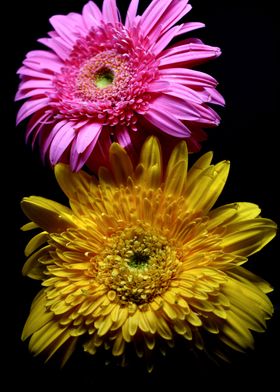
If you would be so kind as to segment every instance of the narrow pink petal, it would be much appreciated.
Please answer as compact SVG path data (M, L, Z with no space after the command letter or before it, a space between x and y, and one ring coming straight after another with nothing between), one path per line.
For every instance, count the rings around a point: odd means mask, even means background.
M194 103L194 104L199 111L201 116L197 122L201 124L204 124L210 126L215 126L219 125L221 119L219 115L210 107L208 106L198 105Z
M124 148L126 149L130 147L131 145L131 139L130 134L126 127L124 127L120 129L122 130L118 130L116 133L117 142Z
M167 8L173 0L153 0L149 6L147 8L143 14L141 18L141 28L142 32L146 35L150 35L149 34L153 28L158 27L158 23L162 15Z
M179 97L163 94L154 99L152 103L152 107L165 111L170 112L177 118L182 120L195 121L199 120L201 116L200 112L194 103L188 100L184 99L177 98Z
M54 53L46 50L35 50L27 53L26 58L30 59L31 58L35 58L42 59L42 58L54 61L58 61L61 62L61 61L58 56Z
M43 44L53 50L62 60L66 60L68 57L70 53L70 48L68 48L64 45L61 45L58 38L42 38L37 41Z
M131 0L130 4L128 8L125 23L125 27L128 28L132 27L133 23L135 20L137 13L139 2L139 0Z
M40 98L48 96L47 94L47 90L46 88L40 89L37 88L32 90L26 91L20 90L16 93L15 100L16 101L27 98L34 97L38 97L36 98L42 97Z
M191 10L192 6L188 4L188 0L173 0L165 12L162 16L160 20L160 24L162 25L162 33L164 33L178 21Z
M163 51L160 57L163 59L172 55L195 53L199 55L200 53L204 53L204 52L216 55L220 55L221 51L218 47L214 47L203 44L202 41L196 39L195 43L193 39L189 39L180 42L170 48L167 49Z
M173 116L170 112L166 111L160 110L160 108L154 107L151 104L149 111L144 115L145 119L157 127L164 132L170 135L181 138L185 138L190 136L190 131L183 123Z
M207 91L210 96L210 101L211 103L223 106L225 105L225 101L223 97L216 89L212 88L206 88L205 90Z
M196 44L190 44L189 51L178 53L180 54L173 54L165 56L160 59L160 66L162 66L179 63L184 64L192 65L201 63L203 61L210 59L215 58L219 56L221 52L220 52L219 48L213 48L205 46L204 48L199 48L194 45Z
M36 79L27 79L29 80L25 80L20 83L19 88L21 90L26 90L36 88L52 88L53 86L53 85L52 81L48 80Z
M60 72L62 65L61 61L53 60L51 60L44 58L30 57L32 58L26 58L23 62L24 65L27 66L32 69L39 71L43 71L45 70L55 72Z
M42 98L38 99L30 100L24 103L19 110L17 115L16 122L17 125L26 118L35 112L38 111L44 107L47 107L49 100L48 98Z
M94 2L90 1L83 7L82 15L83 15L84 22L87 28L90 29L90 28L99 26L102 19L103 19L102 14L100 10L96 4Z
M80 154L84 152L89 145L95 138L95 137L99 135L102 127L102 124L98 123L88 123L82 127L78 130L78 132L76 140L76 149L78 154Z
M86 163L90 170L94 172L98 172L99 167L102 166L109 166L109 149L111 144L110 133L106 130L102 130L99 136L98 140L92 153L93 154L90 154Z
M58 162L62 155L76 136L76 132L74 128L73 127L74 123L68 122L62 126L56 134L51 143L49 155L51 164L54 165Z
M184 34L194 30L197 29L205 27L205 24L200 22L186 22L188 23L184 23L181 27L178 35Z
M186 68L176 68L171 67L167 68L160 69L160 79L169 81L171 83L179 83L191 86L215 87L217 85L217 81L211 76L207 74L200 71L195 70Z
M66 120L62 120L55 124L51 131L42 143L42 156L44 160L46 155L46 154L53 139L57 133L68 121Z
M101 125L99 132L96 133L96 134L87 147L81 154L78 153L77 148L77 140L76 138L76 143L73 143L71 150L70 157L70 162L71 170L75 171L76 172L80 170L84 165L87 161L92 153L93 150L97 143L102 127Z
M68 14L67 17L69 21L72 25L73 30L80 34L84 36L85 35L88 33L88 27L87 27L83 17L82 15L77 13L72 12Z
M148 87L147 92L162 92L170 90L170 83L169 83L166 81L158 80L154 80L156 81L151 82Z
M73 31L72 23L69 23L69 19L68 16L62 15L56 15L52 17L49 20L51 24L59 36L64 40L67 47L72 47L75 42L77 38L77 34L76 34L75 30Z
M43 124L47 121L50 115L51 114L44 112L46 111L39 111L32 116L27 125L27 131L25 137L25 141L27 142L30 135L37 126L42 123Z
M108 22L117 23L121 20L119 11L116 4L116 0L103 0L102 13L105 21Z
M31 143L32 149L34 148L35 142L38 136L41 135L42 132L48 130L50 131L51 127L51 125L49 121L48 120L50 119L50 115L51 114L47 113L47 116L44 121L39 122L34 130Z
M205 97L203 94L203 90L200 92L196 91L181 84L173 83L172 86L172 90L171 88L169 92L165 93L173 96L187 101L195 102L199 104L201 104L205 102ZM209 94L207 94L207 97L209 97ZM206 101L208 101L207 98Z
M208 92L204 91L199 92L189 89L184 86L176 85L178 86L173 85L174 89L171 90L164 95L156 99L155 102L159 102L166 105L166 109L170 108L173 113L177 113L178 117L183 120L192 121L216 125L220 122L220 118L214 110L207 106L202 104L205 102L211 102L211 97ZM167 103L163 101L167 99L167 96L170 101L170 98L174 99L180 99L177 105L171 102ZM180 106L180 102L184 102L184 106Z
M27 66L23 66L17 71L17 75L18 74L22 76L26 76L43 79L47 79L52 80L53 76L53 75L48 73L36 71L26 67Z
M169 30L164 34L160 38L152 49L152 52L155 54L153 55L158 55L171 41L174 37L178 35L178 33L180 30L181 26L174 26L173 28Z

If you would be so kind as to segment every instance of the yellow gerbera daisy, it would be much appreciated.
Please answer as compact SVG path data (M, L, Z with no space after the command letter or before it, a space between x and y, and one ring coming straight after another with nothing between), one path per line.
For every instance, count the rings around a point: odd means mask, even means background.
M186 143L181 141L173 151L165 171L162 165L160 146L156 138L150 136L143 146L138 166L134 168L125 150L115 143L110 148L111 171L103 167L99 169L98 180L84 172L72 173L67 165L60 164L55 167L56 179L70 201L70 208L44 198L33 196L22 199L22 209L32 222L24 226L25 231L37 227L44 230L31 239L25 250L28 259L23 268L23 274L42 281L43 288L34 300L22 336L23 340L30 337L29 348L34 354L45 353L48 359L61 347L64 364L80 339L84 345L84 350L94 355L100 345L111 350L113 356L123 358L128 345L134 346L139 357L147 355L163 343L171 345L177 338L188 341L191 346L207 351L211 335L216 335L216 352L221 342L226 346L239 351L253 347L252 331L262 332L273 311L272 305L265 293L271 291L270 285L241 266L250 255L258 251L274 237L277 225L269 219L261 218L259 206L244 202L230 204L211 210L223 188L229 172L229 161L224 161L211 166L212 153L205 154L187 172L188 156Z

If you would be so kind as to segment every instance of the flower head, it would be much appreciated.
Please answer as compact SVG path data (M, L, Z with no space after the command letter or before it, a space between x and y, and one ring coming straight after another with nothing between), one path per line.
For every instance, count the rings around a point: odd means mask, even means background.
M25 251L28 259L22 271L25 275L42 281L42 289L34 300L23 333L23 339L30 338L29 347L34 354L45 353L49 359L59 348L63 349L63 363L68 359L78 341L83 342L85 351L93 355L100 346L109 348L115 357L125 357L127 346L135 346L140 357L176 340L185 341L193 348L207 351L211 350L220 355L219 345L241 351L253 347L252 331L262 332L274 309L265 293L271 291L270 285L241 266L249 256L258 251L274 237L276 229L275 222L260 217L260 209L254 204L242 202L212 208L223 188L229 171L229 163L225 161L211 165L212 153L205 154L187 172L188 158L186 143L182 140L171 154L166 170L162 166L160 146L155 137L149 137L143 146L139 163L134 168L126 152L117 142L110 146L111 170L103 167L99 170L98 180L82 171L74 174L67 165L61 163L55 166L56 180L70 200L69 208L50 200L33 196L22 199L22 209L32 222L26 225L24 229L43 228L28 244ZM208 345L213 336L216 345Z
M191 69L196 65L218 56L220 52L219 48L208 46L197 39L185 39L166 49L172 39L195 29L202 27L202 23L185 23L175 25L191 8L187 0L153 0L141 17L137 13L138 0L132 0L129 6L124 24L122 24L115 0L104 0L102 11L91 1L84 6L82 14L74 13L53 16L50 20L54 30L49 33L49 37L38 40L49 49L30 51L18 72L21 78L16 100L27 99L20 109L17 118L18 123L31 116L27 131L27 138L33 133L33 142L38 139L43 160L48 158L53 166L58 162L70 162L71 170L78 171L85 163L96 168L101 163L106 162L107 154L112 138L130 151L138 144L133 135L143 121L154 129L148 132L160 131L177 138L187 139L191 150L198 150L200 141L205 138L204 127L214 126L219 123L219 117L208 104L224 104L223 98L215 89L217 82L207 74Z

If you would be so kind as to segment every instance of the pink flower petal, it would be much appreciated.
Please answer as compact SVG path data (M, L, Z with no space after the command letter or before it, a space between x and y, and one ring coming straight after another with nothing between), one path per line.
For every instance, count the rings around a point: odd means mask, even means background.
M103 0L102 13L105 21L108 22L117 23L121 20L119 11L116 5L116 0Z
M218 48L205 45L190 43L192 44L182 45L181 47L177 47L173 49L169 49L164 52L160 59L160 66L162 66L179 63L186 65L192 65L200 63L206 60L218 57L221 53L220 49Z
M188 4L188 0L173 0L165 12L162 16L160 20L160 24L162 25L162 33L164 33L178 21L191 10L192 6Z
M59 41L59 38L42 38L37 41L52 49L62 60L66 60L69 57L70 51L71 48L67 47L64 42Z
M164 33L161 37L157 42L153 48L153 53L156 55L158 55L171 41L178 33L180 31L180 27L182 26L176 26Z
M67 17L72 26L73 31L74 31L79 34L84 35L88 33L88 29L85 23L84 24L84 19L82 15L77 13L72 12L68 14Z
M199 120L200 116L200 111L198 110L193 102L178 98L179 97L168 95L167 93L159 96L154 99L152 103L152 106L160 110L166 111L170 111L175 117L182 120L195 121Z
M29 59L35 58L38 59L47 59L51 61L56 61L62 63L58 56L56 54L46 50L34 50L27 53L26 58Z
M185 54L190 54L199 56L202 52L202 55L204 52L209 53L212 55L218 55L221 53L219 48L210 46L204 44L199 40L200 43L195 43L193 38L190 43L190 40L185 40L178 43L170 48L163 51L160 57L162 59L166 58L167 57L171 57L172 55Z
M42 89L37 88L32 90L27 91L19 90L16 95L15 97L15 101L21 100L22 99L29 98L34 97L32 98L38 97L36 98L42 97L40 98L48 96L47 94L47 90L46 88L42 88Z
M188 23L184 23L181 27L178 35L184 34L194 30L197 29L205 27L205 24L200 22L186 22Z
M73 127L74 123L70 122L67 122L66 124L61 127L54 137L51 143L49 155L51 164L54 165L58 162L62 155L76 136L76 132L74 128Z
M66 124L67 124L67 120L62 120L55 124L51 131L42 143L42 156L44 160L46 155L46 154L53 139L59 130Z
M141 18L141 28L142 32L146 35L149 35L152 29L158 27L158 23L162 15L167 8L173 0L153 0L143 14ZM161 32L161 27L160 30Z
M139 0L131 0L130 5L129 5L126 17L125 23L125 27L128 28L132 27L136 17L139 3Z
M100 134L97 142L92 152L93 153L89 155L87 162L86 162L91 171L96 172L98 172L99 167L102 166L110 166L109 161L109 149L111 144L110 133L105 129L103 129Z
M205 102L203 91L201 92L196 91L181 84L174 83L172 84L172 88L169 92L165 93L184 100L185 101L195 102L199 104L201 104ZM207 96L209 97L209 93Z
M211 98L209 102L211 102L211 103L224 106L225 105L225 101L223 97L216 89L212 88L206 88L205 90L207 91Z
M27 76L42 79L47 79L52 80L53 76L52 74L49 74L42 71L43 72L39 72L26 67L27 66L23 66L16 72L22 76Z
M90 1L83 7L82 15L83 15L84 22L87 28L89 29L96 26L100 25L101 20L103 19L102 14L100 10L96 4L94 2Z
M33 57L31 58L26 58L23 62L24 65L34 70L39 71L51 71L52 73L56 72L60 72L62 65L61 61L56 61L43 58L37 58Z
M85 150L94 139L99 136L100 133L102 128L102 124L98 123L88 123L85 125L76 132L78 132L76 140L76 150L78 154L82 154Z
M30 79L22 81L19 87L20 90L26 90L35 88L47 88L45 89L52 88L53 86L53 84L51 80L35 79Z
M169 82L160 80L155 80L149 84L149 86L147 90L149 92L162 92L170 90L171 87Z
M160 129L170 135L180 138L186 138L190 136L190 130L170 112L166 111L161 111L159 106L153 107L152 104L149 110L144 116L147 120Z
M27 131L25 137L25 141L27 142L30 135L37 126L44 123L48 121L50 114L45 112L46 111L38 111L32 116L27 125Z
M72 146L70 155L71 159L70 163L71 167L71 170L75 172L79 171L84 165L87 161L92 153L93 150L96 145L97 142L101 131L101 127L98 133L96 133L96 134L87 147L82 153L78 153L77 146L77 140L76 138L76 143L73 143Z
M64 41L66 46L70 48L72 47L75 42L77 38L77 34L75 34L75 28L73 32L72 24L70 22L69 24L69 19L67 16L63 15L56 15L52 17L49 20L51 24L54 28L57 33Z
M217 82L214 78L207 74L196 70L184 68L175 68L172 67L168 68L164 68L159 71L161 80L166 80L172 83L179 83L190 86L216 87Z
M37 111L47 106L49 102L49 98L42 98L38 99L30 100L24 103L19 110L17 115L16 122L17 125L21 122L26 118Z

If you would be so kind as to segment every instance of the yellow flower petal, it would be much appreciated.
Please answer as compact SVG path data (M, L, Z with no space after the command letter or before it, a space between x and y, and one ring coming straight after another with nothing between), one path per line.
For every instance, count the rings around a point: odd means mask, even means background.
M110 148L110 160L115 180L118 185L122 184L126 185L128 177L132 176L133 170L132 164L130 158L129 158L127 153L119 144L115 143L113 143Z
M29 219L33 220L38 226L45 230L49 232L61 232L65 230L69 227L74 226L72 219L71 220L72 215L71 210L58 203L52 201L41 197L31 196L22 200L21 205L22 209Z

